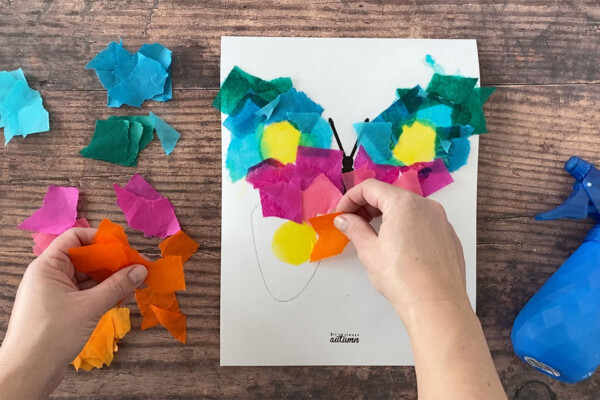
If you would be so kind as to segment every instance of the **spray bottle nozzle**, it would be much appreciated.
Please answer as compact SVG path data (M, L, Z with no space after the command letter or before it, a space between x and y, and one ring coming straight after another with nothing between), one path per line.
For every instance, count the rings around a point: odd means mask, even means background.
M576 180L573 186L573 190L571 194L561 205L550 211L535 216L535 220L552 220L561 218L582 219L591 216L597 219L600 219L598 211L600 204L600 171L594 167L594 165L578 157L572 156L565 164L565 170L571 174Z

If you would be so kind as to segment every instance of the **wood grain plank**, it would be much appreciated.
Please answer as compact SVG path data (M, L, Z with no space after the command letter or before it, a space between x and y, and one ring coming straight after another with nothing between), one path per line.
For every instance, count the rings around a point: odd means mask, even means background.
M577 248L592 222L586 221L533 222L532 216L561 203L570 191L571 179L561 168L566 158L575 154L599 163L600 77L596 61L600 36L600 11L595 0L552 1L533 0L524 5L511 0L451 1L312 1L300 2L267 0L260 3L247 0L198 2L165 0L95 1L24 1L0 2L0 64L3 70L23 66L33 87L40 89L51 115L52 132L14 140L0 154L0 337L4 335L18 283L32 257L30 236L13 228L39 206L48 184L75 185L83 191L79 212L96 224L105 216L125 225L124 217L114 202L112 183L124 184L135 171L145 176L174 203L183 228L202 245L186 266L188 291L179 295L181 307L189 316L189 344L181 347L160 326L144 332L135 329L123 340L113 366L90 374L70 372L56 392L55 398L297 398L416 399L416 384L413 368L375 367L319 367L219 368L220 212L221 159L219 114L209 106L218 86L219 36L224 35L269 35L329 37L438 37L479 39L482 83L502 85L486 107L491 134L481 137L478 190L478 310L499 374L511 399L519 386L536 379L549 385L558 398L589 399L597 398L600 375L574 386L554 382L519 361L511 350L510 329L519 310L568 256ZM110 41L122 36L128 48L135 50L143 42L159 41L174 50L174 101L146 104L141 108L106 109L104 93L92 71L86 71L83 65ZM77 152L90 141L95 119L116 115L147 113L151 109L176 127L184 135L173 155L166 157L156 141L141 154L139 167L134 169L81 158ZM157 242L128 229L132 245L150 257L158 256ZM139 327L140 315L133 305L132 324ZM527 398L545 398L533 386Z
M596 62L600 37L600 9L595 1L562 1L534 0L521 5L512 0L467 2L457 1L364 1L360 2L311 0L302 2L271 0L256 2L251 0L213 1L144 0L123 2L105 1L36 0L28 2L5 2L0 5L0 63L5 69L23 67L34 87L67 90L102 89L93 72L84 69L85 64L111 41L123 38L127 48L134 51L144 42L159 41L174 51L173 75L175 89L217 88L219 83L220 36L233 35L334 37L389 37L474 38L478 40L483 83L487 85L512 84L547 84L600 82L600 74Z

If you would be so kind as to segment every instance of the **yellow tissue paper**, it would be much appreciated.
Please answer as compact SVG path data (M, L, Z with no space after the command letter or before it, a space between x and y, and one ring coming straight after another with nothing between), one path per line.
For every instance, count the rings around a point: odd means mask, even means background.
M273 123L265 127L261 139L260 148L263 159L272 158L277 160L284 164L294 163L296 159L297 150L299 143L301 134L289 121L280 121L282 122Z
M400 161L407 165L411 165L418 162L424 162L433 161L436 155L435 148L435 144L436 134L435 130L428 126L417 121L410 125L403 125L402 132L396 145L393 150L393 155Z
M312 251L317 238L315 230L311 226L306 223L301 224L291 221L287 221L278 228L273 237L272 242L272 249L275 256L282 261L294 265L299 265L309 260Z

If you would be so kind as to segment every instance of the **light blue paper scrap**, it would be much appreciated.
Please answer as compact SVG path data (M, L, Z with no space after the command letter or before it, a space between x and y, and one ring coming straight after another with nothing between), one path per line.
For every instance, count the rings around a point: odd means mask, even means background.
M425 120L429 121L436 126L441 127L447 127L452 126L452 108L447 106L448 105L441 104L430 107L421 109L416 112L416 116L417 120Z
M143 44L137 52L145 56L153 59L160 63L167 73L167 77L164 84L164 88L163 92L153 97L152 100L159 101L164 101L172 99L172 77L171 73L172 53L168 48L158 43L151 44Z
M257 112L258 115L265 115L267 124L283 121L287 119L287 113L316 113L322 115L323 109L321 106L310 99L304 92L300 92L293 88L285 92L284 92Z
M166 79L168 74L158 62L141 54L136 54L135 57L136 62L134 67L129 73L127 79L123 79L117 84L108 90L109 107L119 107L124 104L139 107L145 101L163 93Z
M392 143L392 122L366 122L364 123L355 123L353 125L357 133L358 141L358 145L363 146L372 161L379 164L386 164L392 156L391 148L390 147Z
M156 133L166 154L168 155L172 152L176 145L181 135L173 128L167 123L155 114L150 111L150 116L154 124Z
M234 114L233 113L228 116L223 123L224 128L225 127L233 134L240 137L249 134L254 134L256 128L263 117L256 114L260 109L260 108L249 96L244 102L241 108Z
M86 69L94 69L101 83L107 90L107 106L112 107L119 107L124 104L139 107L145 100L165 101L172 98L172 86L171 67L172 55L170 50L158 43L142 45L136 53L132 53L123 47L122 40L118 43L112 41L104 50L100 52L86 65Z
M297 113L287 112L286 117L302 134L300 140L300 146L309 147L313 147L329 149L332 143L333 131L329 123L317 113Z
M447 151L448 155L447 160L448 160L447 167L449 172L453 172L466 165L470 151L470 142L468 138L456 138L451 140L451 146Z
M246 135L242 137L233 136L228 149L225 164L230 174L232 181L237 181L246 176L248 169L262 161L257 140L255 135Z
M21 69L11 71L0 71L0 128L4 127L5 145L15 136L25 136L36 133L44 132L49 130L49 113L44 109L42 98L39 92L30 88Z

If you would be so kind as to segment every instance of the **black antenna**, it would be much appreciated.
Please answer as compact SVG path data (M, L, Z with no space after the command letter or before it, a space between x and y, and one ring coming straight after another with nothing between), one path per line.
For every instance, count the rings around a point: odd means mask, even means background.
M342 145L341 141L339 137L332 118L329 118L328 121L331 127L337 143L339 148L344 154L345 157L345 152Z
M338 146L343 153L342 168L343 173L349 172L353 170L354 156L357 150L358 144L358 139L356 140L350 155L346 155L342 144L336 129L333 119L329 118L328 120L331 127ZM364 121L369 123L369 117Z

